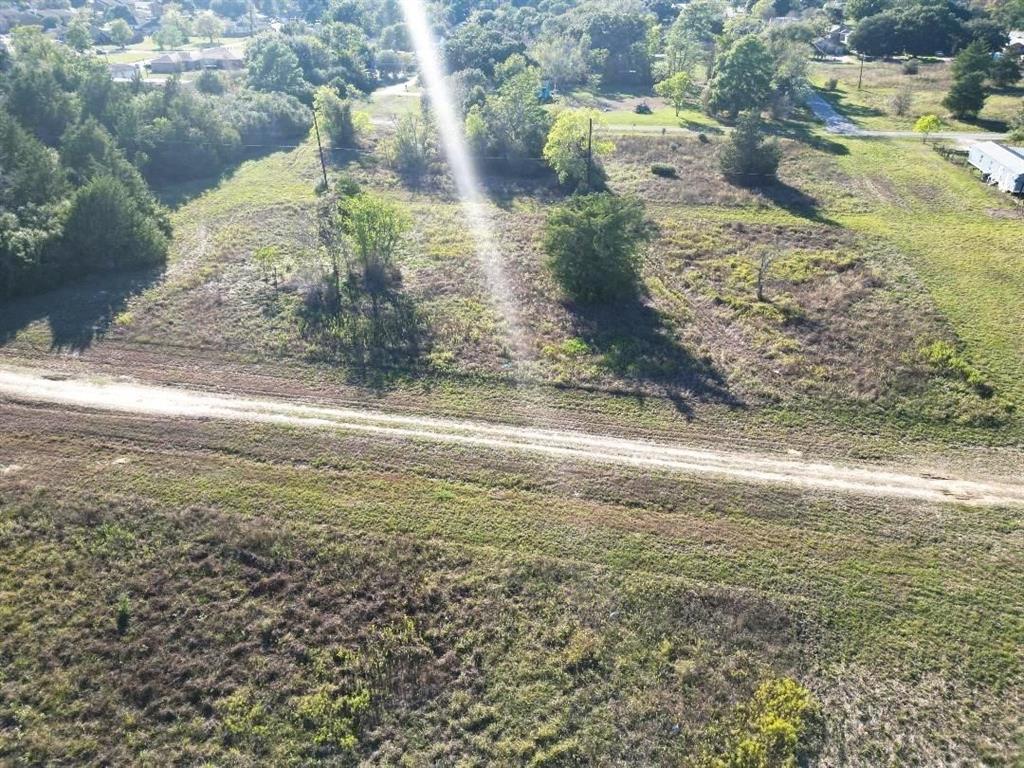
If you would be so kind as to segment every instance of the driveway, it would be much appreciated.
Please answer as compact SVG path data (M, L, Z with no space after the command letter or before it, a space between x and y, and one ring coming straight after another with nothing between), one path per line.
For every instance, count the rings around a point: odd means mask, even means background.
M806 100L807 105L818 119L823 122L830 133L872 138L923 138L922 134L912 131L883 131L862 129L837 110L830 102L815 91L811 91ZM1007 134L987 132L965 132L941 131L927 135L932 139L940 139L956 141L967 144L989 140L1005 139Z

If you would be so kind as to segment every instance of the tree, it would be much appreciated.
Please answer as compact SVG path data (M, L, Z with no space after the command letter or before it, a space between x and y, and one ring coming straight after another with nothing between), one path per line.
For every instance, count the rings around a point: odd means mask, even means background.
M197 35L207 38L211 45L223 32L223 25L219 18L212 12L207 11L200 14L196 17L194 28Z
M681 109L687 101L692 84L692 77L686 71L680 71L655 84L655 91L658 95L668 100L673 106L677 117Z
M133 35L131 28L124 19L117 18L110 24L108 32L112 42L123 50L131 40Z
M195 82L196 88L201 92L206 94L217 95L223 94L225 90L224 82L218 72L212 69L204 69Z
M77 192L72 200L62 237L66 250L65 277L77 276L88 272L149 265L163 262L166 256L169 241L155 220L145 214L124 186L111 176L98 176Z
M177 5L170 5L165 7L160 20L160 26L154 35L154 39L160 49L177 48L188 42L190 31L188 20Z
M960 79L975 74L979 74L986 77L990 74L993 62L987 43L981 40L975 40L958 53L951 66L951 71L954 79Z
M586 57L586 49L578 42L559 35L541 38L530 51L531 58L539 65L542 76L551 82L553 89L557 91L561 86L584 82L589 74L589 67Z
M940 119L936 115L928 114L918 118L913 127L913 131L923 135L923 142L927 142L928 136L932 133L934 133L941 129L942 124Z
M758 266L756 280L756 297L759 302L766 302L765 287L771 268L777 257L777 253L766 248L762 249L758 261Z
M773 70L772 57L763 42L755 35L746 35L735 42L719 56L715 63L715 71L709 84L708 107L712 113L725 113L734 118L741 111L761 108L770 101Z
M683 5L665 37L664 51L665 55L663 75L668 76L680 71L691 73L695 65L713 53L715 36L722 33L724 22L724 7L718 0L694 0Z
M386 155L391 166L401 175L411 181L416 181L428 173L436 155L434 125L424 116L420 116L408 111L397 118L394 135L386 147Z
M720 165L724 176L734 183L744 186L757 186L774 181L782 153L776 144L765 142L763 127L760 117L755 112L746 112L741 118L720 155Z
M974 72L955 79L942 104L957 118L975 119L983 107L987 95L984 85L984 73Z
M1010 132L1009 137L1011 141L1024 143L1024 103L1010 121Z
M551 118L538 99L539 82L535 70L527 70L511 78L501 85L496 92L488 96L482 108L472 108L466 118L467 137L478 154L503 161L510 166L526 158L541 156Z
M652 234L640 200L603 193L576 196L550 213L546 223L543 243L548 259L547 264L555 279L569 298L580 303L598 303L631 297L636 294L640 267L639 248Z
M278 91L297 95L306 92L306 86L296 54L291 49L281 34L272 33L266 35L262 35L250 43L246 50L245 59L250 85L257 90L266 91Z
M90 14L86 11L82 11L77 13L69 25L65 36L65 40L68 45L79 53L83 52L92 46L93 41L91 30Z
M620 83L649 84L651 77L651 62L647 42L650 15L640 0L623 0L617 3L582 3L569 13L569 25L567 33L572 40L589 40L589 53L592 60L592 69L600 71L602 82L607 85Z
M1021 80L1021 71L1019 62L1012 56L1005 54L993 62L990 74L993 83L998 87L1004 87L1012 86Z
M891 0L847 0L843 10L845 18L850 21L858 22L868 17L873 16L889 9L892 5Z
M557 175L559 182L577 189L587 190L603 186L604 174L597 158L612 151L614 146L610 141L600 140L592 141L590 131L591 123L600 124L600 114L595 110L564 110L558 114L549 132L543 151L543 156ZM588 163L588 150L591 159Z
M357 122L353 113L351 101L341 99L333 89L327 86L323 86L316 91L314 98L314 107L321 120L321 126L330 138L333 147L344 148L356 147L358 140Z
M361 193L345 200L342 212L343 231L350 251L355 257L365 280L370 288L381 287L386 283L394 269L394 262L401 250L410 222L406 213L395 203L381 197L367 193Z

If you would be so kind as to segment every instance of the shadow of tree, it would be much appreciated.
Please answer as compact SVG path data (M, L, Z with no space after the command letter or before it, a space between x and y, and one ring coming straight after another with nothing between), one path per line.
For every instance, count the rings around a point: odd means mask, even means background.
M425 372L423 356L431 348L428 327L413 301L402 292L400 283L371 289L350 278L340 287L340 296L336 296L332 286L322 285L308 292L301 313L304 336L313 344L309 357L315 361L344 365L350 382L379 389L389 388L400 379Z
M164 265L122 273L101 273L39 295L12 300L0 307L0 344L8 343L19 331L44 317L48 322L52 338L51 349L69 351L84 351L95 341L102 338L115 318L125 307L131 297L144 291L159 281L164 271Z
M696 358L680 344L658 311L644 303L638 297L623 303L609 306L571 306L575 319L575 332L593 349L602 355L604 368L623 378L660 387L679 412L689 417L693 414L693 401L725 404L736 408L744 404L728 390L723 377L709 362Z
M797 141L817 150L830 154L840 156L849 154L849 148L844 144L834 141L815 131L816 125L796 120L787 120L771 123L768 127L773 135Z
M178 208L201 196L208 191L231 179L242 164L247 161L260 159L282 151L280 148L256 148L248 151L235 162L217 174L201 178L167 182L151 181L150 186L153 193L162 204L173 210Z
M836 222L822 215L816 199L803 191L777 179L771 183L754 189L778 206L795 216L819 223L831 225L836 225Z

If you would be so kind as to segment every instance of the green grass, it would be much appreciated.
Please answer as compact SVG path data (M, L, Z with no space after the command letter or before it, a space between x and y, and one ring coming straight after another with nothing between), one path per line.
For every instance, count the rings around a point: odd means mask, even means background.
M1002 195L985 186L965 167L953 165L919 143L895 143L853 139L844 141L851 153L840 158L839 164L851 178L884 185L883 200L862 213L846 214L841 220L849 228L883 236L910 256L917 271L977 365L996 381L1001 390L1018 403L1024 403L1024 254L1020 246L1020 216Z
M1019 515L1012 511L837 497L566 466L535 460L265 427L188 426L84 414L72 427L30 409L16 409L0 448L22 467L0 478L1 649L8 660L0 712L18 728L0 732L0 755L77 755L80 762L260 759L288 763L331 754L367 754L378 748L426 761L521 762L566 749L587 763L617 756L658 764L710 758L740 706L766 681L793 676L813 692L829 725L824 759L843 751L851 761L976 759L1012 765L1014 746L1004 735L1019 724L1024 623L1007 608L1020 588ZM50 487L46 478L55 471L90 491L71 495ZM59 674L41 675L52 655L63 658Z
M835 78L838 82L837 90L821 92L857 125L869 130L911 130L917 118L925 114L934 114L943 119L945 131L1006 131L1009 120L1020 110L1024 89L1014 88L999 90L989 95L977 122L967 122L951 117L941 103L952 83L949 62L921 62L918 75L905 75L899 62L874 61L865 63L863 81L858 89L859 65L855 62L814 62L811 67L811 83L822 90L828 79ZM895 92L907 86L913 93L912 106L906 116L893 115L891 100Z

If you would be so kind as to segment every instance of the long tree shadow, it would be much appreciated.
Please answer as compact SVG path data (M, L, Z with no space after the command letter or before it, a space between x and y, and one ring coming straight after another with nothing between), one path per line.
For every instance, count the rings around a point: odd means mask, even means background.
M301 313L304 334L311 343L310 358L316 362L344 365L349 382L378 389L387 389L401 379L422 373L425 369L424 356L431 348L427 324L413 301L401 289L400 284L369 289L350 278L340 286L339 296L327 283L308 291Z
M161 265L145 269L118 273L101 273L38 295L5 302L0 308L0 345L7 343L23 329L44 318L48 322L51 338L51 349L65 351L83 351L103 337L116 317L126 306L130 298L146 290L160 280L165 268Z
M693 402L726 404L731 407L742 407L744 403L728 390L723 375L708 362L695 357L678 342L658 311L642 302L639 297L615 306L573 306L577 333L593 349L602 355L604 367L619 377L641 384L652 384L660 388L679 411L688 417L693 417Z
M793 215L802 218L818 223L836 226L836 222L823 215L819 208L817 199L794 187L780 180L776 179L771 183L754 188L758 192L778 206Z
M804 144L814 149L830 154L840 156L849 154L849 148L844 144L830 139L815 130L819 125L795 120L786 120L773 123L769 126L772 134L783 138L787 138Z

